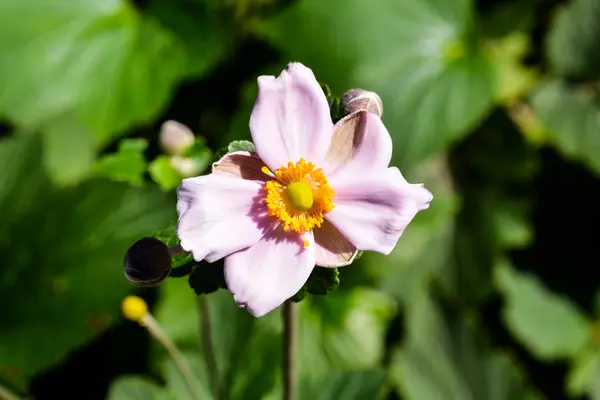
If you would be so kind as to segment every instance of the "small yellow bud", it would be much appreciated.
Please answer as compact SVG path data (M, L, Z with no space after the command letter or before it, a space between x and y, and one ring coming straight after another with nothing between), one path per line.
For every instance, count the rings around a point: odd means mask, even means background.
M145 301L141 298L137 296L127 296L123 301L121 305L122 313L124 317L130 320L140 323L145 315L148 313L148 307Z

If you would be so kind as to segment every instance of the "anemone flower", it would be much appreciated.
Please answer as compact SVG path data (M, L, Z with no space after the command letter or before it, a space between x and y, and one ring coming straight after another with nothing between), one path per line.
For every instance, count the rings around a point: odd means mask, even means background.
M396 167L389 167L392 151L392 140L379 115L362 110L350 114L334 125L325 95L311 70L299 63L291 63L278 77L262 76L258 78L258 96L250 118L250 129L256 152L239 151L228 154L212 165L212 174L183 180L178 190L178 235L183 249L192 253L196 261L205 260L210 263L223 258L226 283L237 304L258 317L270 312L299 291L315 267L338 267L350 264L359 250L389 254L416 213L427 208L433 195L420 184L409 184Z

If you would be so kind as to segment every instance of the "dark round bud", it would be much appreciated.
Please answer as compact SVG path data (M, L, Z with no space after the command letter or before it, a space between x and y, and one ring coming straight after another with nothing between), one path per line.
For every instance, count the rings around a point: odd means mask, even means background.
M126 278L132 283L139 286L153 286L158 284L168 277L171 270L171 257L168 247L158 239L150 237L146 237L139 240L130 247L126 253L124 259L124 268Z
M376 114L381 117L383 113L383 104L381 98L374 92L361 89L351 89L342 96L340 100L340 104L346 116L359 110L364 110Z

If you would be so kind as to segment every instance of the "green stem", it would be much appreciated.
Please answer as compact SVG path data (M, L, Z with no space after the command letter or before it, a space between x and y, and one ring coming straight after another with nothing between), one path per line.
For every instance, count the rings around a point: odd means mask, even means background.
M297 373L296 368L297 348L297 305L291 301L287 301L282 305L283 331L283 383L284 387L283 396L283 400L295 400L297 387Z
M201 323L200 327L202 340L202 346L208 368L211 385L211 391L215 400L220 399L220 389L217 364L214 350L212 334L212 328L210 312L206 298L206 295L200 295L198 298L198 303L200 311Z
M192 373L188 364L184 357L169 337L164 332L150 313L143 317L142 322L151 334L167 351L174 363L177 369L181 375L191 395L193 400L202 400L203 396L195 378Z

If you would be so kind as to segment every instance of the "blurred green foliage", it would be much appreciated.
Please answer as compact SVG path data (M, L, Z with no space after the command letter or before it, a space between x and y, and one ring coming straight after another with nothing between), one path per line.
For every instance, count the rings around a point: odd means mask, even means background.
M317 270L299 294L299 400L376 399L441 400L600 399L600 315L559 285L550 285L513 257L516 250L534 247L542 229L562 229L532 226L532 213L550 198L536 201L534 182L543 171L542 154L549 147L597 177L600 171L599 79L600 0L536 0L502 1L446 0L379 0L370 4L357 0L1 0L0 9L0 209L0 383L21 394L35 391L36 381L50 370L95 369L92 360L73 368L68 361L77 349L93 348L108 330L133 329L118 319L119 301L133 290L123 275L122 258L127 248L141 237L155 235L170 246L175 245L175 189L184 177L207 172L211 162L225 151L250 150L248 121L256 96L256 76L278 73L290 60L304 62L331 91L332 117L339 112L335 98L354 86L378 92L384 103L383 119L394 141L393 161L410 182L422 182L435 194L430 209L417 215L390 256L367 253L350 267ZM153 314L189 360L206 399L281 399L281 322L277 311L257 320L236 306L215 276L222 278L222 264L196 266L187 279L173 278L144 296L159 296ZM89 399L188 399L186 388L165 352L153 343L141 369L106 373L104 388L89 394ZM159 147L158 132L167 119L182 120L195 133L196 141L184 154L172 155ZM590 206L573 198L573 204L556 205L556 214ZM174 258L173 268L183 268L193 261L188 254ZM559 379L539 379L545 370L559 365ZM50 384L39 398L71 398L52 394ZM559 274L585 284L565 267ZM69 395L82 397L75 381ZM588 232L567 232L580 238ZM597 260L584 261L593 270Z

